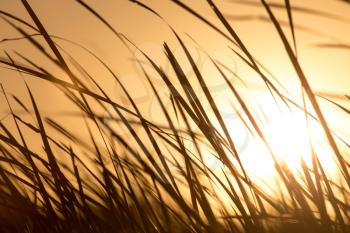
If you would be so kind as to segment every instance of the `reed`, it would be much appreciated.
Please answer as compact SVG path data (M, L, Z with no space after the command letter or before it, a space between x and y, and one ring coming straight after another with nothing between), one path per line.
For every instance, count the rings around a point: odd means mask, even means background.
M232 82L228 74L238 78L244 83L248 79L242 77L203 50L217 71L216 79L225 84L232 102L232 112L237 114L241 123L255 139L260 141L274 165L276 183L259 184L248 170L218 103L208 85L208 79L201 70L183 37L168 24L194 77L190 80L187 73L170 45L164 41L163 48L170 70L166 71L135 43L119 32L96 10L83 0L76 0L84 10L90 13L114 34L116 39L129 49L136 50L143 56L144 61L134 61L142 70L142 76L155 98L162 122L149 119L133 95L120 78L104 60L87 48L66 38L51 35L27 0L21 1L32 21L28 22L5 11L0 11L1 18L17 31L20 37L3 39L2 43L25 40L45 58L41 63L20 52L5 52L0 61L3 69L8 69L30 78L53 84L77 110L74 116L85 127L79 132L64 126L56 119L44 116L27 80L27 100L22 100L15 94L10 94L1 86L4 103L9 111L10 123L0 122L0 232L216 232L277 232L349 232L349 191L350 185L349 164L346 159L349 151L349 144L334 132L329 125L319 104L323 98L344 114L349 114L349 109L334 99L317 94L313 91L298 59L296 34L300 29L315 33L312 29L295 25L292 15L296 12L343 20L335 14L293 5L289 0L279 3L233 0L238 4L244 4L265 9L267 16L257 18L273 25L283 45L288 58L299 79L304 103L299 103L288 94L246 44L229 21L233 16L224 15L213 0L206 1L220 25L212 22L183 1L171 0L174 5L206 25L227 40L234 56L259 76L276 102L289 109L297 109L303 113L307 122L314 120L320 126L337 164L338 183L329 175L312 143L310 144L311 164L301 159L298 172L278 157L265 131L257 109L251 105L238 85ZM78 47L88 54L90 59L99 63L112 78L111 82L119 86L125 101L116 100L80 62L61 45L63 41ZM150 72L150 68L161 80L169 95L164 96L159 93ZM129 0L165 22L163 17L145 2ZM319 49L326 48L349 49L347 44L319 44ZM64 79L46 67L49 61L69 79ZM285 11L289 21L278 20L273 10ZM209 165L205 158L209 153L216 162L216 168ZM270 185L278 196L263 188ZM251 15L236 20L250 20Z

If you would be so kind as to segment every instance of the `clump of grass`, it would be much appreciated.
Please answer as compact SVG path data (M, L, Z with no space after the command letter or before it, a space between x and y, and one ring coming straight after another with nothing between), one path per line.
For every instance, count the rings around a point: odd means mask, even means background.
M6 52L0 61L6 68L54 84L79 110L79 119L85 126L89 138L86 142L79 133L61 125L57 120L43 116L31 88L27 88L30 105L2 89L14 125L0 124L0 228L2 232L325 232L349 232L349 192L350 180L347 161L339 149L335 134L328 125L312 89L297 58L296 28L293 19L293 10L324 16L324 13L300 7L293 7L288 0L283 4L269 4L263 0L258 4L266 10L269 22L274 26L299 79L303 92L304 106L300 106L296 101L284 94L282 88L275 84L272 76L255 57L213 1L206 1L223 27L219 27L183 2L172 0L176 5L195 17L228 40L232 45L232 53L259 75L273 96L287 106L295 106L304 111L306 118L313 118L319 122L334 153L341 173L340 184L332 182L313 147L311 166L301 160L301 171L297 174L277 158L253 109L226 75L227 67L208 55L219 76L226 84L230 92L230 97L242 111L240 119L249 132L263 142L273 160L277 175L280 197L271 195L253 180L243 163L241 155L204 76L183 39L175 30L171 29L201 89L194 88L170 46L164 42L163 49L176 79L121 33L116 31L106 19L82 0L76 0L84 8L111 30L126 47L138 50L164 83L169 94L166 98L159 94L148 71L140 61L136 61L141 68L145 79L156 98L165 125L147 119L140 106L112 68L99 57L86 48L67 39L50 35L31 6L26 0L21 1L31 19L32 24L1 10L2 19L9 23L22 36L11 40L26 40L68 77L70 81L65 81L27 56L20 53L11 54ZM128 103L120 104L109 95L92 75L58 43L62 40L73 44L84 50L102 65L120 87ZM289 24L293 43L289 42L280 22L273 13L272 7L286 10ZM214 171L204 160L206 150L212 152L219 165ZM13 110L13 104L32 116L32 120L23 117ZM144 3L134 0L139 6L161 18L159 14ZM349 110L333 100L327 100L349 115ZM42 150L35 150L34 137L39 138ZM169 97L171 102L171 109L166 106ZM238 1L249 5L255 3ZM312 107L306 109L306 102Z

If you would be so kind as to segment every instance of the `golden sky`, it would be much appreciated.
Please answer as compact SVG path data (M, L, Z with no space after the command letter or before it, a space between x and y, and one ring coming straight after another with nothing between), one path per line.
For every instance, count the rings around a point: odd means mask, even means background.
M335 17L316 15L295 10L293 15L296 28L296 36L299 60L314 91L335 97L341 96L336 100L347 106L349 102L344 102L342 96L350 93L350 66L346 65L350 58L350 49L320 49L315 45L324 43L341 44L350 44L350 18L348 14L350 5L336 0L291 1L293 6L309 8L315 11L322 11ZM105 61L118 74L134 96L148 111L149 117L157 119L157 110L153 108L151 96L139 68L131 61L135 58L144 59L134 50L131 54L121 43L104 25L73 0L29 0L32 6L50 34L62 37L76 42L90 49ZM250 90L257 91L265 88L260 79L229 50L231 44L226 40L170 1L162 0L149 0L144 2L158 12L182 36L189 46L210 85L216 93L219 102L226 100L225 91L222 89L210 63L204 54L186 34L194 38L198 44L212 56L231 67L247 83ZM299 82L273 25L257 18L268 16L262 7L238 3L234 1L226 0L216 1L252 54L270 70L295 96L299 96ZM181 50L169 28L161 19L134 4L124 0L106 1L108 0L85 1L107 19L115 29L125 35L166 69L170 69L163 53L162 45L165 40L179 57L183 56ZM25 77L36 97L43 112L53 115L67 110L68 102L52 84L29 77ZM115 98L119 98L119 89L115 84L111 85L111 77L97 62L80 49L68 43L55 40L77 59ZM56 74L60 74L59 70L43 60L41 55L24 41L1 42L1 56L5 56L5 50L11 54L15 51L29 57L43 66L49 66ZM23 98L25 103L27 95L24 83L20 75L16 72L0 69L0 81L8 92ZM0 10L9 12L30 22L32 21L19 0L0 0ZM224 29L204 0L195 0L185 2L220 28ZM1 19L0 24L0 39L17 37L18 33ZM337 129L337 122L348 122L347 116L340 114L335 115L330 111L325 114L335 120L329 123ZM289 22L285 10L274 9L274 12L281 21ZM7 107L1 103L1 116L5 116L8 111ZM291 42L290 27L283 27ZM156 81L157 87L161 93L166 88ZM241 20L243 16L254 16L252 20ZM330 106L320 100L322 106ZM261 105L270 105L267 100ZM281 3L285 1L273 1ZM3 104L3 97L0 97Z
M334 0L314 0L291 2L296 6L304 6L314 10L320 10L344 18L344 20L338 20L297 12L293 13L295 24L325 34L325 36L316 35L308 32L297 30L296 34L299 53L299 59L315 90L334 92L340 94L346 94L350 85L350 79L346 77L350 72L350 67L343 64L349 60L349 50L329 49L318 49L313 46L318 43L350 43L350 17L347 13L350 8L346 3ZM78 4L71 0L49 1L31 0L30 2L49 32L54 35L58 35L82 44L90 49L100 56L119 73L128 77L135 76L135 68L128 60L131 56L119 41L112 34L109 30ZM118 31L123 33L142 48L162 60L161 56L162 42L167 40L175 49L178 45L174 41L174 37L164 23L160 19L136 5L124 0L108 1L103 0L99 1L86 1L92 6L112 24ZM253 54L268 67L283 81L295 77L278 37L274 28L268 23L257 20L242 21L233 19L231 23ZM159 13L181 34L188 33L204 48L212 54L223 57L232 55L227 48L229 43L171 2L163 0L144 1ZM258 15L267 16L263 8L234 3L234 1L228 0L224 1L215 1L227 16ZM0 9L12 13L25 19L29 22L31 21L20 1L8 0L1 0ZM222 28L215 16L204 0L184 1L203 15ZM26 42L8 42L0 45L2 50L13 50L34 56L33 51L29 50ZM18 36L18 34L3 21L0 21L0 39ZM1 82L9 89L13 89L12 81L2 75ZM282 10L274 10L281 20L287 21L287 14ZM71 49L74 54L82 51L62 42L65 48ZM79 60L88 65L91 59L81 56ZM244 75L245 68L239 63L237 69ZM284 30L289 34L288 27Z

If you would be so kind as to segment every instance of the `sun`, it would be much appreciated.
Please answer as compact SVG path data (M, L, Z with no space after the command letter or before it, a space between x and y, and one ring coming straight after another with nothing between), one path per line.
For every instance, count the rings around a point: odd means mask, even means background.
M315 153L326 171L332 173L336 170L336 164L331 150L324 135L322 127L318 121L310 117L305 116L305 112L299 109L272 109L271 107L266 115L267 121L259 125L266 141L257 135L251 135L245 127L244 124L237 119L226 122L229 127L233 139L237 144L238 152L245 169L253 176L265 181L273 179L278 175L275 166L273 155L279 163L287 165L292 172L296 174L302 172L302 160L312 170L312 153Z
M309 162L310 156L309 157L311 147L310 146L310 136L308 127L304 114L293 112L288 112L286 113L273 114L268 125L263 129L267 141L271 147L274 154L280 161L286 163L290 168L294 169L298 167L302 159L305 161Z

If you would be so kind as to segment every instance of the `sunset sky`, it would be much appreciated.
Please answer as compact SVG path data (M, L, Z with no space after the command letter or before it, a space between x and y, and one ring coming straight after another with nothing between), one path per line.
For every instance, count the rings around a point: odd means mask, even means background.
M350 0L51 0L0 0L0 232L152 233L156 232L227 233L347 233L350 229Z
M298 9L293 12L296 34L298 59L315 93L337 101L345 106L350 106L344 95L350 93L350 66L346 65L350 58L350 49L321 48L317 45L328 44L336 45L343 44L350 45L350 18L348 14L350 6L340 1L330 0L318 0L302 1L292 1L292 5ZM50 34L68 39L86 47L98 55L116 72L150 119L158 121L159 106L154 106L155 97L152 95L139 67L135 64L134 59L145 61L144 57L133 48L130 53L110 30L77 3L71 0L53 1L32 0L30 2ZM159 13L182 37L188 44L217 100L219 106L228 110L230 106L227 97L227 90L202 49L237 73L243 79L247 86L245 87L235 80L242 90L247 90L244 95L252 105L260 105L264 112L278 112L270 95L261 79L233 54L230 47L235 48L232 44L185 11L171 2L157 0L144 2ZM219 6L252 54L277 77L278 81L290 92L295 100L301 103L300 84L273 25L263 20L267 15L264 9L253 4L242 4L256 1L228 1L217 1ZM169 43L178 57L185 57L167 24L158 17L135 4L126 1L118 0L116 1L88 1L91 6L108 20L117 31L122 33L154 59L163 67L165 71L170 72L170 66L163 52L163 42ZM50 117L69 110L69 103L52 84L29 77L25 77L34 92L42 111ZM75 46L63 41L55 40L85 67L112 96L120 101L120 90L115 83L111 85L110 76L90 55ZM0 81L8 92L28 100L24 82L17 72L0 69ZM349 117L324 100L319 99L329 123L342 137L349 138L348 132L344 127ZM16 51L34 60L38 60L43 57L23 40L21 41L6 41L0 44L1 49L11 54ZM0 9L9 12L32 23L20 1L2 0ZM225 30L211 10L202 0L185 2L224 31ZM0 23L0 39L19 37L17 33L3 19ZM232 114L232 110L223 111L227 116L225 120L231 125L232 132L240 132L234 127L236 118ZM159 93L167 95L167 90L155 74L153 78ZM289 24L285 9L273 9L280 20ZM278 124L267 127L271 138L279 138ZM6 116L9 110L6 105L1 105L1 116ZM291 43L292 39L289 27L285 25L284 29ZM78 128L72 119L66 120L66 124ZM58 75L61 71L49 64L40 62L52 67L53 72ZM254 154L258 147L253 144L248 152ZM237 133L237 140L242 140L245 134ZM191 70L188 62L183 62L185 69ZM310 13L300 9L313 9ZM30 33L30 29L23 27ZM277 119L279 115L271 117ZM62 79L68 80L63 75ZM284 1L274 1L280 3Z

